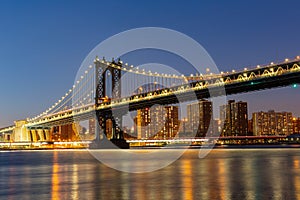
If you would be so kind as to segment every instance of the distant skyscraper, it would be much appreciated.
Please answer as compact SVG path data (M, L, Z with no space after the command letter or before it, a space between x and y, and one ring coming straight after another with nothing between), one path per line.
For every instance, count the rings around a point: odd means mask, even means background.
M227 105L222 105L220 108L220 117L221 123L223 123L224 124L222 132L222 136L237 136L247 135L248 131L248 117L247 102L241 102L243 101L236 102L233 100L229 100Z
M258 136L263 135L289 135L293 133L293 122L292 113L290 112L276 112L273 110L271 110L267 112L256 112L252 114L253 128L253 134Z
M94 135L95 135L95 126L96 128L95 124L96 126L95 122L95 118L91 118L90 120L89 118L89 134Z
M187 105L187 111L188 129L197 137L205 137L208 133L209 135L208 130L211 130L211 133L213 129L214 128L210 127L211 121L213 119L212 112L212 102L207 100L200 100L200 101L190 104Z
M163 139L172 138L176 136L178 132L179 128L178 111L178 106L156 106L150 108L144 108L137 111L137 115L134 120L135 122L134 129L138 139L144 138L147 139Z

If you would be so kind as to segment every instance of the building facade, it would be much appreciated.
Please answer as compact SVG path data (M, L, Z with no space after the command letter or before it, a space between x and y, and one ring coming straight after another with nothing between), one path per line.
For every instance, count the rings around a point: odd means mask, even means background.
M211 123L213 119L212 102L207 100L200 100L200 101L190 104L187 105L187 113L188 129L194 136L199 137L204 137L207 135L211 135L213 131L213 123Z
M256 112L252 114L253 128L253 134L258 136L265 135L289 135L293 133L293 120L292 113L290 112L276 112L273 110L271 110L267 112L260 111L262 112Z
M298 117L299 118L294 117L292 122L293 124L293 134L300 134L300 118Z
M224 136L244 136L248 134L248 113L247 102L241 102L243 101L236 102L233 100L229 100L227 105L222 105L220 108L220 118L221 122L223 125L223 127L221 135Z
M164 139L173 138L178 135L179 127L179 121L178 106L154 106L150 108L144 108L137 111L137 115L134 120L134 131L138 139Z

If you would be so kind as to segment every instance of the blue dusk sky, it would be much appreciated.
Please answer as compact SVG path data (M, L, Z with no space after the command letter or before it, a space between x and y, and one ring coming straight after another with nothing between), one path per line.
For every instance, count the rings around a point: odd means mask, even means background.
M39 114L59 99L73 84L77 71L83 60L91 50L103 40L118 33L129 29L143 27L162 27L172 29L186 34L201 44L211 56L221 71L236 69L279 61L300 55L300 21L299 13L300 1L296 0L276 1L260 1L256 0L248 1L217 1L213 0L209 1L152 1L66 1L30 1L0 0L0 68L1 72L0 85L0 127L11 125L14 120L21 119ZM255 111L274 109L278 111L292 111L296 116L300 116L299 99L300 99L299 88L282 88L231 96L227 98L248 101L249 114Z

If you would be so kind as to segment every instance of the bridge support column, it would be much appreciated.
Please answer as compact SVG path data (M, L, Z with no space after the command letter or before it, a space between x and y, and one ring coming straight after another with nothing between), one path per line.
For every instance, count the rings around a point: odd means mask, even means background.
M45 135L45 139L46 141L50 141L50 130L49 129L45 129L44 131Z
M95 120L96 126L96 133L95 144L95 148L116 148L115 146L122 148L129 148L129 144L123 139L123 133L120 128L121 124L122 114L115 117L111 110L99 112L99 111L96 112L97 120ZM100 62L100 60L96 57L94 64L95 64L95 85L96 85L95 104L96 106L100 104L108 95L106 88L106 72L109 71L112 76L111 94L113 99L121 97L121 71L122 63L119 59L117 62L113 60L110 65L107 66L105 63ZM111 124L111 128L107 126L107 122ZM100 143L107 143L102 145L104 146L101 147ZM115 68L116 65L121 68ZM110 131L113 134L110 137ZM111 142L107 141L111 138Z
M119 126L120 126L120 118L117 119L113 117L111 113L107 112L109 113L102 114L104 113L97 113L97 119L99 120L95 120L96 136L94 143L89 147L92 148L104 148L102 149L111 148L120 148L127 149L129 148L129 144L124 140L123 133ZM111 139L110 137L110 133L108 132L111 132ZM110 121L112 123L106 123ZM118 124L117 120L119 120Z
M33 142L37 142L37 131L35 129L31 129L30 131L31 137L31 141Z
M98 141L106 139L108 139L107 136L106 132L107 128L107 123L106 125L107 119L106 117L101 115L100 117L99 115L95 121L96 133L96 140Z
M37 129L37 133L39 137L39 141L45 141L44 132L44 130L42 129Z
M124 133L122 129L122 117L127 113L120 111L112 113L109 114L109 118L112 122L112 137L110 140L113 144L120 148L129 148L129 145L124 138Z

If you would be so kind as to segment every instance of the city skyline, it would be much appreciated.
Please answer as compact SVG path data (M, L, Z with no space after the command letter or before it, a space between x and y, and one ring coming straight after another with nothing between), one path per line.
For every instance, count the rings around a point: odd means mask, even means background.
M73 84L76 73L82 61L88 53L92 49L100 42L113 35L131 28L148 26L165 27L182 32L190 36L203 45L214 60L221 71L236 69L279 61L283 61L287 57L292 58L300 54L298 47L294 45L297 41L297 6L300 2L292 1L283 3L275 2L271 4L264 2L249 2L245 3L237 2L191 2L188 6L183 2L170 3L161 1L158 5L146 2L142 4L137 2L124 3L120 2L108 2L101 4L91 1L87 3L76 1L69 3L54 2L0 2L1 24L4 31L0 33L1 51L1 59L0 64L3 76L0 80L0 88L3 93L0 103L0 127L12 125L14 120L23 119L39 113L51 105ZM228 96L234 99L253 102L249 110L273 109L286 111L293 110L296 116L300 116L300 109L296 109L299 97L298 88L291 88L287 87L248 94ZM128 15L114 13L109 21L97 16L97 9L102 7L126 10ZM128 58L128 62L137 65L148 61L145 55L136 60ZM284 15L277 15L284 5L293 5L288 13ZM285 32L283 36L278 27L293 27L292 31ZM105 15L109 15L110 9L102 9ZM175 67L182 68L181 63L173 63ZM150 11L156 11L157 15L150 15ZM131 21L130 25L126 24L127 20ZM178 18L174 24L174 17Z

